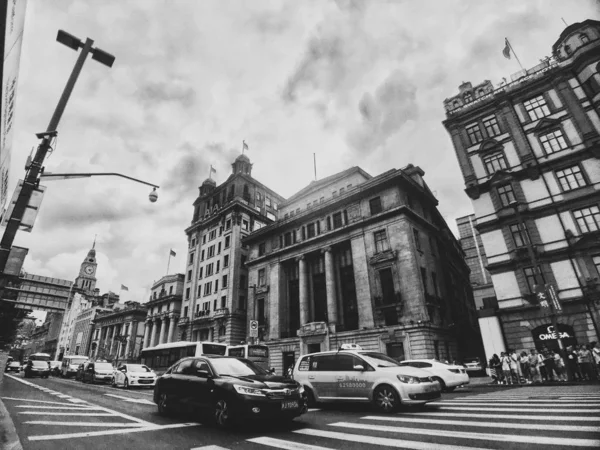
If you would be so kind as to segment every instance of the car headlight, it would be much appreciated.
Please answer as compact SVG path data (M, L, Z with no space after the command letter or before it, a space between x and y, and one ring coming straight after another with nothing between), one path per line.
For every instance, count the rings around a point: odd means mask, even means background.
M411 376L405 375L397 375L397 377L401 382L409 384L416 384L420 383L420 381L418 377Z
M138 377L138 375L134 375L132 374L128 376L133 379L139 378Z
M245 395L249 395L256 396L265 397L265 396L264 392L260 389L254 388L238 385L233 385L233 386L237 393Z
M300 395L304 393L305 391L304 386L300 385L298 389L298 392Z

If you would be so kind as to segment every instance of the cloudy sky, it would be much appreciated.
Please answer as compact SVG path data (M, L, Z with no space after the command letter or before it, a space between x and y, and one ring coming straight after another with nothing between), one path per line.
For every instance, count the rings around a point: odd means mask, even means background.
M564 26L561 17L569 24L598 16L596 3L576 0L512 1L256 0L126 0L28 0L18 93L10 185L12 192L30 151L37 143L34 133L45 130L77 54L55 40L58 28L82 38L91 37L100 48L117 56L112 70L88 59L59 127L58 145L44 164L48 172L118 172L160 185L158 203L150 204L148 187L114 177L46 182L47 190L33 233L19 233L16 244L30 248L24 269L29 272L73 280L97 233L98 288L118 292L121 284L128 286L124 300L147 301L150 285L166 273L169 248L177 252L169 272L183 271L187 244L184 230L191 222L193 201L212 163L218 184L226 180L244 139L249 145L254 177L287 198L313 180L313 156L316 152L318 178L358 165L373 175L411 163L424 169L427 182L439 199L441 212L453 229L455 218L472 212L449 137L440 122L444 119L443 100L456 94L460 82L490 80L495 84L519 70L517 63L501 56L506 35L524 66L532 67L547 55Z

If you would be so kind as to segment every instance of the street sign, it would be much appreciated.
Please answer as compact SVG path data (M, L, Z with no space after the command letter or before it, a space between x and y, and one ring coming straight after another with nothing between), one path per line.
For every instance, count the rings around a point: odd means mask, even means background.
M250 337L258 337L258 321L256 320L251 320L250 323Z
M554 308L556 312L560 312L562 311L562 307L557 294L555 288L553 284L546 284L546 290Z
M548 302L548 297L547 293L546 293L543 285L539 285L535 284L534 288L536 292L536 296L539 306L545 308L549 308L550 306Z

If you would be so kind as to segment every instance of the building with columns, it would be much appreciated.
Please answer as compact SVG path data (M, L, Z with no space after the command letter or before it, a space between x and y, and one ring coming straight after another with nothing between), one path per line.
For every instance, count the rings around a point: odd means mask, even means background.
M159 344L187 340L186 329L189 323L189 319L187 316L187 311L182 315L181 307L184 288L185 278L184 274L174 274L165 276L153 284L149 302L144 305L147 309L147 315L145 319L145 331L143 339L143 348L153 347Z
M445 100L446 118L444 125L449 132L464 179L467 195L471 198L476 217L476 228L481 237L487 258L487 268L496 293L497 303L478 311L487 357L503 349L558 348L556 331L565 337L567 343L584 343L600 340L598 325L600 318L598 310L600 269L600 87L600 22L592 19L566 27L551 48L552 54L535 67L515 73L510 80L495 86L488 80L475 85L465 81L459 88L459 93ZM545 298L558 306L558 330L554 329Z
M134 363L139 362L139 358L142 347L147 313L147 305L138 302L128 301L120 309L114 310L107 309L99 313L94 320L94 330L88 355L92 358L107 360L111 362Z
M94 329L95 320L98 314L111 311L110 309L98 307L93 305L79 312L74 322L73 329L71 336L71 340L68 347L70 349L69 353L75 355L91 355L92 340Z
M339 348L342 343L355 343L369 350L380 351L399 360L407 358L433 358L449 360L480 354L481 347L467 265L462 250L436 207L438 203L423 179L424 172L420 168L411 165L401 170L393 169L373 178L358 166L314 182L279 205L279 220L246 236L241 243L248 246L249 257L247 262L249 283L247 320L257 320L259 327L258 340L267 344L270 350L270 365L281 374L302 354Z
M214 341L229 344L237 344L246 338L248 287L248 273L246 265L248 250L241 242L244 237L276 220L278 205L285 199L252 177L252 165L248 157L242 153L232 164L232 172L225 182L218 186L212 178L206 179L199 189L199 195L194 204L194 212L191 225L185 230L188 238L188 250L184 290L182 304L184 321L180 320L179 324L185 339L195 341Z

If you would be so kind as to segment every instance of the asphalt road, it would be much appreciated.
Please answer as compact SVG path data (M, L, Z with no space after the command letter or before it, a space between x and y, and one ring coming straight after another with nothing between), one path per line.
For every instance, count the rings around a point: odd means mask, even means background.
M199 449L208 450L239 449L263 450L273 448L303 450L386 448L453 450L468 448L511 449L600 449L600 391L597 386L463 388L444 396L442 400L417 410L408 408L390 416L375 413L363 404L312 409L284 430L268 425L258 428L248 425L241 430L223 431L197 421L197 417L185 416L165 418L158 415L150 390L126 390L57 378L41 379L25 379L21 374L5 376L0 386L0 397L12 419L24 450L53 449Z

